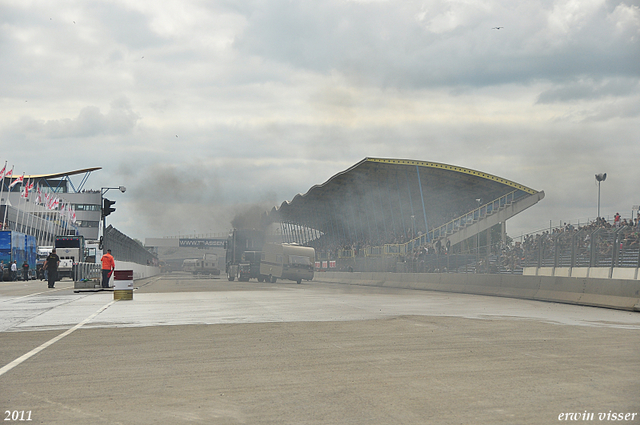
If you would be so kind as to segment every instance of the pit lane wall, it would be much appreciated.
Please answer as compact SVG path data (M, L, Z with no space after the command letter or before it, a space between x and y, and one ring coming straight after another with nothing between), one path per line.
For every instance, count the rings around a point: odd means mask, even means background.
M155 266L137 264L137 263L115 260L116 270L133 270L133 276L134 280L141 279L154 276L160 274L160 268Z
M432 273L339 272L315 273L314 281L410 289L414 289L517 298L611 308L632 311L640 311L640 280L603 278L583 278L556 276L492 274Z

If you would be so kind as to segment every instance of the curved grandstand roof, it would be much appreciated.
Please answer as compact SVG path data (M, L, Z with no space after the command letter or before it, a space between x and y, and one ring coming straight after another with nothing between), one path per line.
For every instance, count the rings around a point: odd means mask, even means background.
M289 202L285 201L279 208L274 208L269 215L270 220L316 229L344 240L360 240L372 242L383 242L394 236L406 236L408 230L422 233L462 216L482 205L508 195L514 200L537 194L536 190L501 177L462 167L433 162L401 159L366 158L346 170L336 174L324 183L312 187L304 194L297 195Z
M81 191L92 171L101 170L101 167L92 167L89 168L49 174L27 175L18 175L6 176L2 179L0 179L0 183L5 184L8 191L15 191L22 190L18 187L10 189L10 183L16 179L24 177L25 181L29 180L46 186L59 188L62 184L66 193L69 184L75 192ZM75 187L71 181L70 177L72 176L85 174L77 188Z
M71 171L66 172L54 173L50 174L32 175L25 175L24 178L33 179L43 179L65 177L81 174L88 173L101 169L101 167L93 167L89 168ZM14 179L20 176L13 176Z

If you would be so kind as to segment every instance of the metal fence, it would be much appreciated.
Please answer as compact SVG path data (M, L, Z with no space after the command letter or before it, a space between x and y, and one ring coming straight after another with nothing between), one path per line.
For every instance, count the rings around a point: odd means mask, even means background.
M640 267L640 250L638 232L637 227L624 226L619 228L602 228L594 230L586 230L536 235L525 242L523 267Z
M93 280L100 280L101 276L101 264L95 263L89 263L81 262L73 265L72 276L73 281Z
M426 272L497 273L522 274L524 267L604 267L640 268L640 231L638 227L625 226L595 229L591 228L570 231L558 230L528 236L525 241L512 244L493 243L491 247L484 246L470 247L462 252L453 253L443 248L438 249L432 244L427 244L408 251L403 244L380 247L365 247L358 250L344 249L333 252L317 251L317 260L335 260L337 270L405 272L421 273Z
M116 229L109 225L104 231L102 244L104 253L110 248L112 256L117 260L146 265L157 265L158 261L156 256L150 252L139 243L120 232Z

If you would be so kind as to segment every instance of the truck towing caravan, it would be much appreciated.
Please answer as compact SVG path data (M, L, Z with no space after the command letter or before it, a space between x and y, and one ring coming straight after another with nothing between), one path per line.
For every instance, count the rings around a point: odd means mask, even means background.
M293 280L300 284L302 280L312 280L314 275L315 253L314 248L301 246L296 244L272 244L270 243L263 246L261 262L260 263L260 274L266 277L266 280L274 283L279 279Z
M220 270L217 266L218 259L216 254L207 253L200 259L184 259L182 267L183 271L192 273L195 275L201 274L204 275L220 275Z

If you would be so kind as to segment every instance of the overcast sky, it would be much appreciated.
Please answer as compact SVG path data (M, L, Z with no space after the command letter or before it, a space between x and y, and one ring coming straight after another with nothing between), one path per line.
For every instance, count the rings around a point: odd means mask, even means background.
M282 0L176 1L0 0L0 157L21 174L52 173L90 167L103 167L91 175L85 189L126 185L126 194L112 191L116 209L108 222L124 233L138 239L190 233L226 232L235 213L257 203L268 209L305 191L366 157L404 158L453 164L494 174L545 192L544 200L507 223L511 237L564 221L593 219L597 212L596 172L609 175L602 185L601 214L630 216L633 205L640 204L640 12L638 0L510 0L412 1Z

